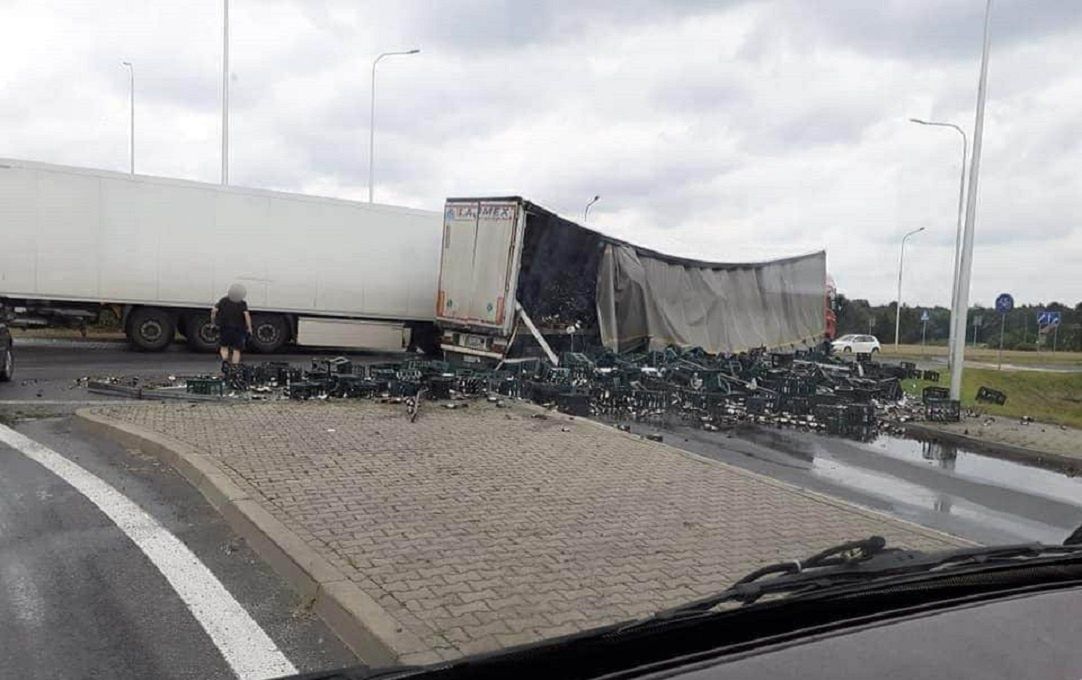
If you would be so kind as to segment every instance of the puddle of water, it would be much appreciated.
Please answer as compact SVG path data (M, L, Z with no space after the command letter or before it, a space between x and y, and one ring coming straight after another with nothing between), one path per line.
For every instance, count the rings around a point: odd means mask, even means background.
M906 507L950 515L968 520L980 525L990 526L1026 541L1034 540L1049 543L1060 543L1066 536L1061 529L994 510L985 506L960 499L951 494L939 492L928 487L903 480L892 475L873 472L838 462L826 456L816 457L813 469L816 474L829 481L857 490L874 490L874 494L894 502L900 512ZM903 513L913 515L915 521L921 521L917 513Z
M952 445L936 442L926 442L883 435L865 446L871 448L877 453L916 464L938 467L957 477L1020 491L1082 507L1082 478L1073 477L1057 472L985 455Z

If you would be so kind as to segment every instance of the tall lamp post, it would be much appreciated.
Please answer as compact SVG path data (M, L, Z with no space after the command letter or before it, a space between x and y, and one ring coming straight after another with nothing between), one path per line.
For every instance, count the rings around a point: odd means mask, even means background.
M584 221L586 221L590 207L594 204L600 199L600 195L595 195L592 200L587 203L584 210Z
M986 93L988 64L990 49L990 21L992 0L987 0L981 66L978 88L972 151L969 173L965 220L962 243L959 260L957 294L952 311L953 341L950 351L951 365L950 397L955 401L961 398L962 375L964 366L964 344L969 292L971 279L973 246L975 226L976 206Z
M130 174L134 175L135 167L135 98L134 75L134 68L132 63L128 61L123 61L122 65L128 68L130 77L130 139L129 143L130 159Z
M963 142L963 150L960 175L957 216L956 234L952 275L951 304L953 310L957 294L960 252L961 248L964 216L965 179L966 175L965 165L967 160L968 144L967 134L958 126L952 123L933 121L927 121L910 117L911 122L927 126L935 126L952 128L961 135ZM949 346L953 344L954 330L954 323L949 323Z
M229 0L223 0L223 62L222 85L222 131L221 142L222 146L221 155L222 166L221 171L221 185L228 185L229 114L228 110L229 106Z
M904 259L904 251L906 240L911 236L925 230L925 226L909 232L904 235L901 242L901 250L899 262L898 285L897 292L896 315L896 323L894 344L896 348L899 346L900 330L900 319L902 278Z
M376 66L383 58L391 56L410 55L419 53L420 49L414 49L410 50L380 53L372 63L371 97L370 102L370 136L369 155L368 202L373 203L374 175L374 140L375 118L374 119L375 105Z

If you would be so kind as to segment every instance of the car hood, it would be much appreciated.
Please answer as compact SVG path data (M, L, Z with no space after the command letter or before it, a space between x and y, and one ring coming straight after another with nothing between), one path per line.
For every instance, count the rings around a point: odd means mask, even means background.
M951 678L983 680L1025 678L1082 678L1082 616L1082 587L1033 595L1025 595L883 623L756 650L754 654L711 664L678 676L684 680L747 680L765 678L780 680L840 680L850 678Z

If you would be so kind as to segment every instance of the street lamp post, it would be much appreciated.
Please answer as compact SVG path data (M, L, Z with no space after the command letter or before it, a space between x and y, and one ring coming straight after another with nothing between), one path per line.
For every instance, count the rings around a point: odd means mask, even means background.
M380 53L372 63L371 97L370 102L370 133L369 158L368 199L369 203L373 203L374 175L374 137L375 121L374 117L375 103L376 67L379 61L388 56L410 55L419 53L420 49L411 49L413 50Z
M961 135L963 142L963 152L961 166L958 201L956 234L952 275L951 305L953 309L957 294L960 252L961 248L964 216L964 209L965 183L966 171L965 167L968 150L968 139L966 133L958 126L952 123L929 121L914 118L910 118L911 122L927 126L935 126L952 128ZM949 323L949 346L953 345L954 329L954 323ZM948 365L951 360L948 356Z
M135 167L135 98L134 75L134 68L132 63L128 61L123 61L122 65L128 68L130 77L130 138L129 142L130 160L130 174L134 175Z
M590 207L594 204L600 199L600 195L595 195L592 200L587 203L584 210L584 222L586 221Z
M952 324L954 328L954 339L950 349L951 365L950 398L958 401L961 397L962 374L964 367L964 343L969 292L971 279L973 246L975 226L976 206L986 93L988 64L990 49L990 21L992 0L987 0L981 66L978 89L972 152L969 171L966 212L961 251L959 256L957 293L952 312Z
M222 145L221 156L222 167L221 172L221 185L228 185L228 154L229 144L228 140L229 128L229 116L228 112L229 102L229 0L223 0L223 63L222 86L222 134L221 141Z
M902 278L904 259L904 251L906 240L911 236L917 233L924 231L926 227L922 227L905 234L901 242L901 249L899 265L896 310L896 324L894 344L896 348L899 346L900 330L901 288L902 290Z

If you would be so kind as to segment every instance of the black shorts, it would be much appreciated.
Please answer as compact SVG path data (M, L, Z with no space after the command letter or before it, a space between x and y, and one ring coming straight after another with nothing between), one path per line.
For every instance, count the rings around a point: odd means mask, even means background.
M247 330L241 327L227 326L221 326L219 336L219 346L239 350L244 349L247 338Z

